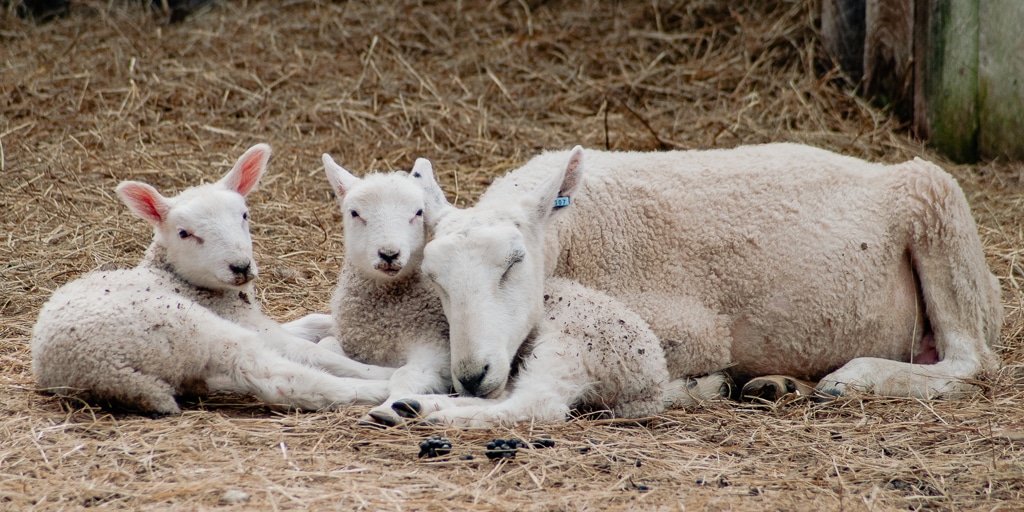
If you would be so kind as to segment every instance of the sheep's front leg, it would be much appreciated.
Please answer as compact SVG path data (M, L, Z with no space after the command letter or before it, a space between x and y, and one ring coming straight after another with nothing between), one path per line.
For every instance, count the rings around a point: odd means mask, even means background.
M565 422L572 405L580 401L589 385L591 376L581 363L579 347L572 345L572 341L563 339L560 334L554 333L537 340L534 350L506 398L488 399L468 397L448 397L436 395L422 395L397 401L392 407L403 416L417 416L428 422L448 425L456 427L487 428L523 422Z
M449 367L450 361L450 354L448 350L426 344L413 346L406 358L407 363L395 371L390 380L390 395L384 403L374 408L360 420L360 423L369 425L392 426L403 424L405 420L392 406L398 400L416 395L435 393L448 393L452 386Z
M333 317L329 315L320 313L313 313L292 321L282 324L281 327L294 336L313 342L318 342L324 338L331 336L335 327L335 323Z
M321 369L337 377L344 377L381 380L388 380L395 373L395 368L390 368L360 363L323 346L296 337L276 324L258 330L261 339L266 346L280 353L287 359L306 365Z
M288 360L268 351L262 351L242 356L237 360L238 368L229 374L209 379L211 391L224 391L252 393L269 405L288 409L311 410L323 410L358 405L366 405L378 403L388 395L388 381L345 378L339 378Z

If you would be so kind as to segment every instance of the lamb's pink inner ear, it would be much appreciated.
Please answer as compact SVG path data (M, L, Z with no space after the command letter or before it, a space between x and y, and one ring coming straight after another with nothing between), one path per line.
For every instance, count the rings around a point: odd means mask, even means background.
M322 160L328 180L340 201L345 195L345 194L359 183L361 180L350 173L335 162L327 153L322 155Z
M237 192L244 197L254 190L266 168L271 152L269 147L265 144L259 144L249 149L238 161L230 173L225 177L224 182L226 187Z
M116 192L133 213L155 225L160 224L166 217L170 208L165 198L154 189L148 185L136 182L125 182L117 187Z

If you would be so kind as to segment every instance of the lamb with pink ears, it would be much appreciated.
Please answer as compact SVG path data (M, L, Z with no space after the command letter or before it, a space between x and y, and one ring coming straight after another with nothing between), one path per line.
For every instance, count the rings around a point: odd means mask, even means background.
M249 149L220 181L191 188L170 199L147 184L130 181L119 184L117 194L131 211L154 226L155 237L142 262L133 269L92 272L58 289L41 310L31 338L34 375L41 390L63 395L73 395L104 404L160 414L180 413L175 397L216 392L252 393L272 406L312 410L359 404L377 404L388 396L388 379L395 370L361 364L294 336L260 311L252 281L256 276L245 196L254 189L264 172L272 150L261 143Z

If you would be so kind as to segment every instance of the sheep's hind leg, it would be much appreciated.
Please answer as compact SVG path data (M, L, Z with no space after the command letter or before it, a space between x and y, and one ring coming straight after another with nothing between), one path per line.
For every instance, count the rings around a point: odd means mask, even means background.
M761 400L769 402L775 402L788 396L796 397L803 396L810 396L815 394L815 384L807 381L784 375L769 375L754 378L748 381L742 388L740 392L740 398L744 400Z
M868 391L886 395L924 397L961 395L977 388L968 381L997 368L998 360L991 348L1002 327L1002 308L998 283L988 270L982 245L965 196L953 178L933 164L917 159L900 166L900 180L895 186L900 200L894 213L895 221L908 232L909 249L930 324L934 333L935 349L942 360L930 366L875 358L855 358L817 384L819 390L831 394L843 394L853 390Z
M109 368L104 370L103 381L105 385L91 387L87 394L91 399L99 401L108 401L117 406L132 410L163 415L180 414L180 409L175 398L176 389L169 383L157 376L143 373L131 368ZM65 392L61 390L54 390L58 395L71 396L77 396L77 393Z
M312 343L297 337L277 326L273 328L259 332L260 337L266 345L281 353L287 359L306 365L318 368L338 377L344 377L379 380L390 379L396 369L366 364L358 362L327 348L327 344L332 343L331 337L320 340L322 344Z
M731 391L731 382L727 375L721 372L718 372L699 377L689 377L675 380L670 382L666 385L663 400L664 408L678 408L694 406L706 401L724 398L729 396Z
M975 375L979 366L977 360L963 360L948 357L938 363L929 365L914 364L886 359L864 357L854 359L839 369L823 378L816 388L819 392L831 395L844 395L853 392L868 392L885 396L914 397L918 398L957 397L977 390L977 386L969 382Z

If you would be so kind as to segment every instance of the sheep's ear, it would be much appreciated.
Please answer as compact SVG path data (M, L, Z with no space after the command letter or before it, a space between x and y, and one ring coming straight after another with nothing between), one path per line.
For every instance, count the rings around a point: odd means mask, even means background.
M231 171L222 178L218 183L225 188L235 191L241 195L246 196L255 189L261 177L266 170L271 153L271 147L266 144L257 144L246 151L237 161Z
M155 226L163 222L166 218L170 209L170 202L149 184L133 181L127 181L117 185L116 192L119 197L129 208L132 212Z
M421 187L424 193L425 204L424 219L428 227L434 227L440 219L450 210L454 208L448 201L435 178L430 161L424 158L418 158L409 174L409 179Z
M322 160L328 180L340 201L348 191L358 184L361 180L350 173L335 162L327 153L322 154Z
M568 207L574 202L576 194L583 181L583 148L578 145L571 150L568 164L558 172L554 174L534 189L530 197L534 202L533 207L537 221L545 220L555 213Z

